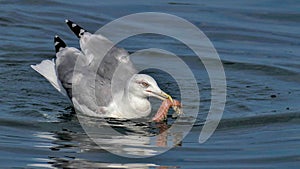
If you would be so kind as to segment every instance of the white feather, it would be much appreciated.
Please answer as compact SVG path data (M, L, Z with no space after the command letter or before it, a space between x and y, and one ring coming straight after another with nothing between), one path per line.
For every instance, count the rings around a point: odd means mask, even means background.
M31 68L32 68L47 79L52 85L54 87L62 94L65 96L67 96L66 90L63 87L57 76L54 59L50 60L43 60L40 64L32 65L31 64Z

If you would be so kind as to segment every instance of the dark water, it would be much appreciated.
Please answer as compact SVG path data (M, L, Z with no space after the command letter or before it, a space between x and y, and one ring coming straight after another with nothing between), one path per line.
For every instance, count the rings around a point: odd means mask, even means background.
M234 1L125 1L70 1L0 0L0 104L0 168L12 167L27 168L39 167L54 168L89 168L172 168L176 167L185 168L298 168L300 164L300 116L299 112L300 80L300 2L295 0L282 1L276 0ZM227 79L228 90L226 107L219 127L210 139L204 144L198 144L198 138L209 107L210 86L207 75L200 62L196 62L195 56L179 43L167 38L137 38L140 43L134 43L130 40L121 44L130 51L157 46L181 56L190 62L200 88L201 96L201 107L196 124L180 145L161 155L144 159L132 159L119 157L101 149L92 142L82 129L68 101L62 96L44 79L30 68L30 64L38 64L41 60L53 58L54 54L52 39L54 35L58 34L65 39L70 46L78 46L78 41L70 32L64 24L64 19L68 18L79 23L91 31L95 31L103 25L119 17L137 12L150 12L148 11L170 13L186 19L200 28L210 39L215 46L223 62Z

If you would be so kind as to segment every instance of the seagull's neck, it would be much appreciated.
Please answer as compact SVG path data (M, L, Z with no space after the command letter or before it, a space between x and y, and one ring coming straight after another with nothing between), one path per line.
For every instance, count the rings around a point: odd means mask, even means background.
M126 91L127 87L124 91L122 98L122 103L123 107L127 107L126 113L133 115L131 116L135 115L138 119L138 117L144 117L149 115L151 111L151 105L148 99L146 98L139 97L131 93L127 90Z

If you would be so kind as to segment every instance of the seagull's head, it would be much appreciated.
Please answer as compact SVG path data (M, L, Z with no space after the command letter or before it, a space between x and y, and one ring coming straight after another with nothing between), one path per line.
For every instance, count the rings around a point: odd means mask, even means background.
M128 89L131 94L133 94L138 97L145 98L150 97L154 97L162 100L171 99L170 95L167 94L161 90L158 86L156 82L151 76L144 74L135 74L131 79L129 83Z

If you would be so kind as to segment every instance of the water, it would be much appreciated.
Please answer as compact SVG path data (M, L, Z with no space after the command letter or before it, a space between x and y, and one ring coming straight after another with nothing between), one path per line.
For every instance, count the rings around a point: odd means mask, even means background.
M300 33L300 2L293 0L283 1L273 0L247 1L167 1L160 2L148 1L87 1L38 1L0 0L0 31L0 114L0 168L16 167L23 168L43 167L50 168L88 168L119 168L124 167L135 168L172 168L176 167L185 168L298 168L300 159L300 122L299 106L300 61L299 57ZM49 59L54 56L53 37L57 33L71 46L78 46L78 41L70 32L64 23L64 19L68 18L79 23L91 31L95 31L101 26L119 17L137 12L149 12L147 11L164 12L185 18L200 28L210 39L216 48L224 64L228 87L227 102L222 120L218 128L211 138L204 144L198 144L198 137L209 108L210 85L204 68L191 52L174 40L166 38L142 37L126 41L120 44L131 52L150 47L159 47L177 54L184 58L189 63L196 75L201 94L201 104L199 114L195 126L180 145L161 155L144 159L134 159L119 157L101 149L90 140L81 127L68 101L63 97L44 79L28 66L37 63L44 59ZM168 85L162 84L168 92L172 92ZM159 127L152 126L154 133Z

